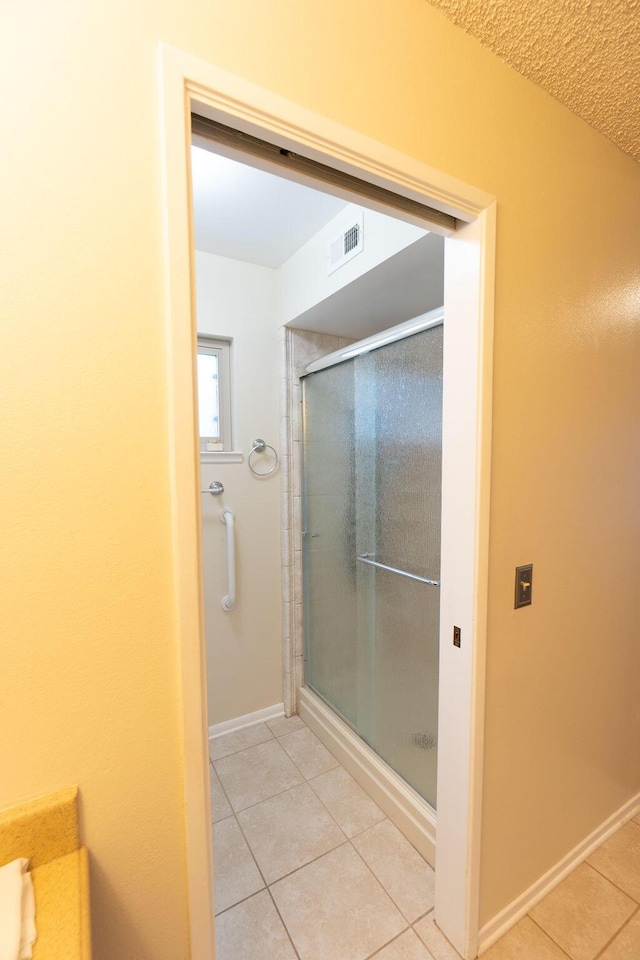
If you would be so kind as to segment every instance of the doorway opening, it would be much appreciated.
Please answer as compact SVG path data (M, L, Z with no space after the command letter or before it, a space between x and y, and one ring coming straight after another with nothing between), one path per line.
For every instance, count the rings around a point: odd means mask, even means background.
M369 820L359 824L358 837L367 824L403 873L413 858L422 889L407 918L414 922L433 908L433 873L395 829L394 822L434 867L438 680L439 581L420 575L428 569L439 579L440 539L444 239L427 229L274 175L219 153L199 135L192 150L193 209L199 354L208 349L199 368L200 424L203 566L213 819L216 910L226 934L219 944L225 954L235 925L261 903L259 883L298 869L304 885L308 862L343 842L356 842L352 821L323 834L322 793L330 761L313 732L338 760L345 735L357 743L358 763L343 755L340 786L334 783L330 806L336 817L335 789L369 807ZM212 395L209 343L231 345L233 380L225 385L222 366L214 367L215 396L222 398L229 386L235 440L225 450L205 448L219 418L202 404ZM295 857L275 860L253 828L256 818L269 816L271 838L277 837L283 804L289 820L277 846L284 847L296 820L300 828ZM217 521L230 513L234 517L237 597L233 610L220 601L230 579L225 541L230 529ZM278 712L303 715L307 728L271 738L272 731L292 729L278 721ZM320 791L320 801L294 783L298 774L309 775L309 786ZM269 437L271 454L252 448L257 436ZM333 725L317 721L319 709L333 709ZM286 902L278 910L289 929L293 923ZM279 532L274 521L280 501L284 520ZM316 843L310 818L324 837ZM369 792L361 795L350 774ZM251 854L260 872L247 868ZM370 953L384 944L373 938ZM285 707L283 687L292 688ZM347 720L338 739L332 732Z
M195 319L195 295L190 282L189 169L180 131L189 139L189 109L311 160L316 160L409 199L428 201L457 219L455 236L445 242L445 308L442 541L440 655L440 706L438 720L438 841L436 871L436 919L441 928L465 958L476 953L481 769L481 747L489 453L491 290L493 238L493 199L404 157L175 51L165 49L162 53L165 115L165 189L167 222L169 354L170 366L175 553L186 753L187 853L193 950L203 957L212 921L210 895L201 883L209 855L201 842L209 836L205 779L207 775L204 647L193 558L197 557L199 480L194 458L195 420L193 404ZM452 646L450 634L454 625L463 643ZM185 344L184 326L192 326L191 344ZM295 677L295 664L288 663L290 677Z

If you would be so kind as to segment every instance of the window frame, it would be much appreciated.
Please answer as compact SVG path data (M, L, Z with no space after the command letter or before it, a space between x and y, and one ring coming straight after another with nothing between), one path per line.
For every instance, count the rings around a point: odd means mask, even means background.
M208 449L207 444L213 440L200 435L200 429L198 424L199 452L201 462L211 462L222 459L227 459L233 450L232 386L231 367L231 350L232 344L230 340L218 336L197 332L197 355L217 355L218 359L218 390L220 434L216 449ZM196 380L197 378L197 356L196 357Z

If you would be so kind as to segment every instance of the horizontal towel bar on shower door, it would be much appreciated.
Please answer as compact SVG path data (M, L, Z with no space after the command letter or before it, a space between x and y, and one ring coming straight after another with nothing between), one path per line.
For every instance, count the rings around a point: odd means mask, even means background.
M427 578L403 570L371 559L365 554L363 555L358 555L356 559L361 562L411 579L431 585L440 587L440 581Z

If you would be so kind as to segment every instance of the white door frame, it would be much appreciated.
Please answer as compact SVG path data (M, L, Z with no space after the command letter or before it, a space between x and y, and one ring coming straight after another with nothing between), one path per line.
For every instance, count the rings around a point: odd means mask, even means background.
M490 472L495 198L196 57L160 44L159 69L165 258L169 426L177 654L179 659L184 752L186 851L191 960L210 960L214 955L214 935L204 623L200 563L200 504L195 415L194 347L196 340L194 257L191 223L190 109L248 133L454 215L462 222L454 237L445 240L445 312L443 456L439 750L435 920L464 958L477 956L478 930ZM453 625L461 627L461 648L452 646Z

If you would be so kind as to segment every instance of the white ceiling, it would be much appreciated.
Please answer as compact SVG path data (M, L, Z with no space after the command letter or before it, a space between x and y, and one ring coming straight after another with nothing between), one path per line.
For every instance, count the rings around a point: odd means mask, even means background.
M204 149L192 145L192 170L195 246L197 250L276 269L332 219L347 205L345 201ZM443 301L444 242L442 237L428 233L420 239L357 278L292 321L288 325L355 339L368 336L441 305Z
M201 148L192 146L192 170L195 246L198 250L276 269L346 206L345 201L246 165Z

